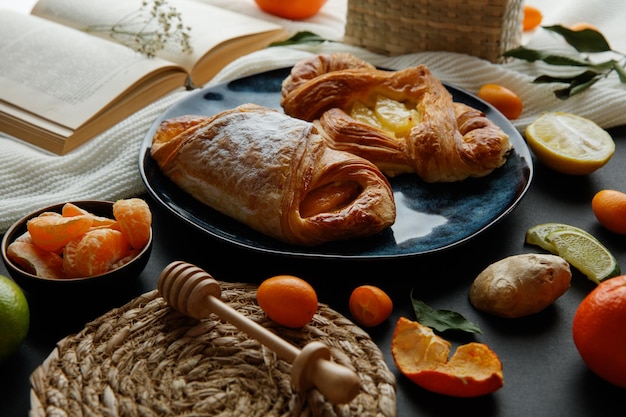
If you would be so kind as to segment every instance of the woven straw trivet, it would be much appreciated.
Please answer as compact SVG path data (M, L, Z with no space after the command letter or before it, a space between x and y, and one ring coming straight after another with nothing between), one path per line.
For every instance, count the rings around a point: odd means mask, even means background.
M31 375L31 417L46 416L238 416L372 416L387 417L396 415L395 377L385 364L382 353L365 332L343 316L321 303L317 313L310 324L298 330L284 328L267 319L256 303L256 285L220 282L223 300L238 311L273 331L300 348L312 340L323 341L331 350L333 360L354 370L361 379L361 391L349 404L331 405L315 388L305 393L294 391L290 375L291 365L232 325L221 321L215 315L201 321L184 316L170 308L156 290L147 293L87 324L81 332L62 339L48 357Z

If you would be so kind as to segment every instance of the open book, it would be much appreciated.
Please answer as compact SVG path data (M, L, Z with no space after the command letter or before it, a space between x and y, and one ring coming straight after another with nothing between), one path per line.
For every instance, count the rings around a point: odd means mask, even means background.
M40 0L29 15L6 10L0 10L0 131L57 154L65 154L164 95L178 88L202 86L227 64L237 58L286 38L288 34L278 25L205 4L200 0L168 0L167 5L174 7L187 31L190 51L185 52L181 44L169 43L152 58L115 41L108 30L92 31L93 28L110 28L125 18L145 19L136 13L142 8L142 0Z

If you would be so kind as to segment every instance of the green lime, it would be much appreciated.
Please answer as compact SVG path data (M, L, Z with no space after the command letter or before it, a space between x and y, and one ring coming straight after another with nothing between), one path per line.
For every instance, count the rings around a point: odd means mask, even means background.
M546 239L556 249L556 253L567 261L592 281L598 283L620 274L620 268L618 262L608 249L595 238L587 233L573 230L559 230L549 234Z
M525 235L525 243L538 246L545 250L558 255L556 248L551 243L546 240L547 236L553 232L565 230L574 231L587 235L590 237L595 239L593 236L584 230L577 227L562 223L544 223L536 225L528 229Z
M24 294L18 285L12 280L4 276L0 275L0 361L3 361L17 350L23 342L27 335L30 323L30 312L27 300Z

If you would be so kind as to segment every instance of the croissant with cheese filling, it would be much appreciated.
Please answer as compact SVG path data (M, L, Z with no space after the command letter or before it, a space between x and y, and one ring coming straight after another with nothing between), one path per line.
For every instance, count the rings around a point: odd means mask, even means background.
M163 121L152 139L151 155L166 176L198 200L262 233L288 243L311 246L333 241L373 235L389 227L395 221L395 206L391 188L386 178L371 162L347 152L331 149L322 135L313 124L261 106L246 104L211 117L183 116Z
M484 176L503 165L511 148L508 135L476 109L461 103L455 103L448 91L426 66L421 65L398 71L379 70L349 54L340 53L310 57L296 64L282 85L281 104L288 115L315 122L329 135L331 147L359 155L373 162L388 176L414 172L427 182L449 182Z

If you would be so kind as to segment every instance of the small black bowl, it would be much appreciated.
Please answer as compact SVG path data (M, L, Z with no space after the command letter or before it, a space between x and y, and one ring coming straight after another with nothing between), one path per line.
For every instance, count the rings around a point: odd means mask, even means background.
M128 285L139 276L145 267L150 257L153 240L153 233L151 229L149 241L139 254L129 262L116 269L100 275L90 277L59 279L43 278L27 272L8 258L7 253L8 246L18 237L27 231L26 223L30 219L38 216L44 212L55 212L60 213L65 202L40 209L23 217L11 226L4 235L1 245L2 259L10 275L23 290L34 296L64 295L79 292L99 290L112 290ZM75 205L96 215L113 218L112 207L114 202L108 201L88 200L84 201L71 201Z

